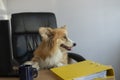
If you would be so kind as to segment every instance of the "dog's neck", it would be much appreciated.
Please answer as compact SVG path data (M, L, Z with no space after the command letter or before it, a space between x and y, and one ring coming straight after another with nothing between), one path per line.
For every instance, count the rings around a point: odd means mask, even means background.
M64 51L66 50L61 49L56 43L54 40L54 42L48 41L50 42L42 41L41 43L34 53L35 54L39 55L42 59L44 59L49 56L50 57L53 55L58 53L59 51L61 54L66 52Z

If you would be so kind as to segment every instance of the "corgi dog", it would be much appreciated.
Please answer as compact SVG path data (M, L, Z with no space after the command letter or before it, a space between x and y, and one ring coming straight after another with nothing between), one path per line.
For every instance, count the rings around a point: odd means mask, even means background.
M38 47L34 52L34 57L30 60L32 61L28 61L24 63L26 64L33 65L31 66L37 69L37 70L42 69L47 69L60 66L67 65L68 61L67 54L67 52L71 50L72 47L76 45L73 41L68 38L68 33L65 25L64 27L56 28L53 29L48 27L41 27L39 28L39 32L42 38L42 41Z

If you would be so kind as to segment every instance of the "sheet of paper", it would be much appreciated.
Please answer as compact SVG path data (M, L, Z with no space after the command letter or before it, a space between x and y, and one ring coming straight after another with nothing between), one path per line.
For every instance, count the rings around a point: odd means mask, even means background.
M73 80L92 80L96 78L102 78L106 77L106 71L102 71L104 72L101 72L87 76L78 78L74 78Z

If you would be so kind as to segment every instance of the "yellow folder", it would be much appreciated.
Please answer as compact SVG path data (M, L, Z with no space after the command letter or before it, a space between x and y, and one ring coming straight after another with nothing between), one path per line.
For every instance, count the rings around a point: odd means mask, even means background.
M74 78L78 78L87 76L101 72L106 71L106 77L103 78L114 77L114 71L112 67L110 66L103 65L92 61L90 60L84 60L86 61L79 62L72 64L70 64L68 65L55 68L53 68L50 70L62 79L60 80L74 80ZM104 80L106 79L99 78L94 79L97 80ZM112 80L114 80L113 78Z

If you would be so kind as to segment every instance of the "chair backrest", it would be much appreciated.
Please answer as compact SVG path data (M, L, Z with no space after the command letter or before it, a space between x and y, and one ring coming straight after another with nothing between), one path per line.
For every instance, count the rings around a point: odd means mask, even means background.
M33 52L36 48L40 42L41 40L41 38L38 32L39 27L50 27L54 28L57 27L56 18L54 14L55 13L45 12L29 12L25 13L18 13L12 14L11 18L11 22L12 36L12 42L13 52L13 56L18 63L21 64L28 60L30 60L33 55Z

